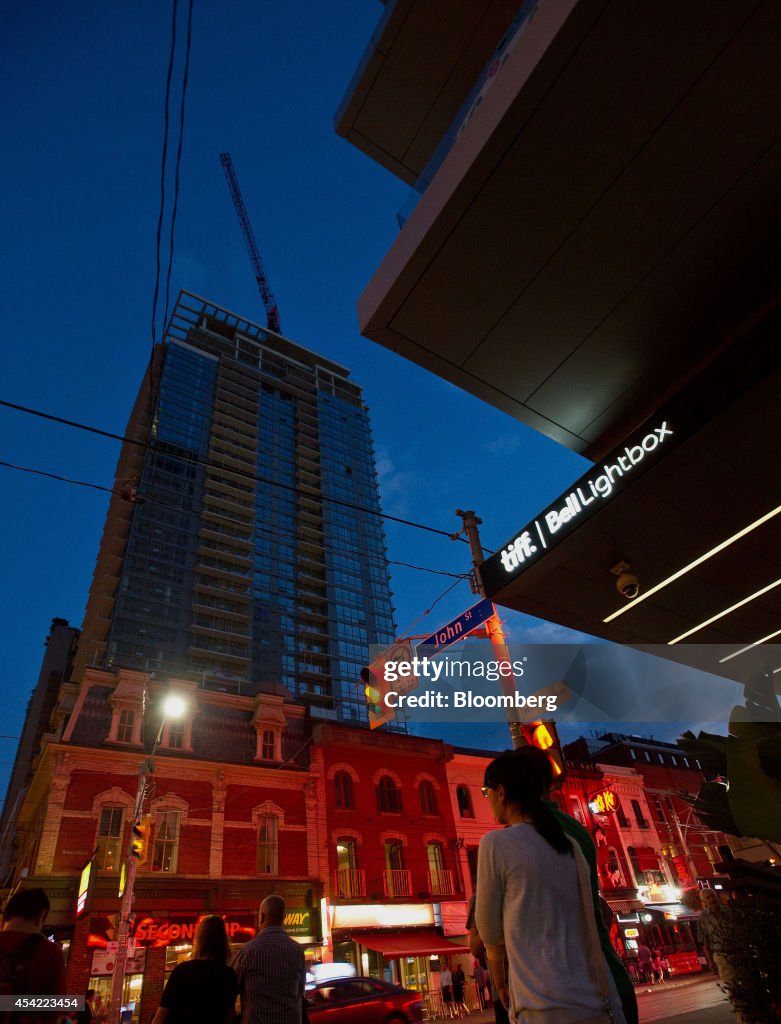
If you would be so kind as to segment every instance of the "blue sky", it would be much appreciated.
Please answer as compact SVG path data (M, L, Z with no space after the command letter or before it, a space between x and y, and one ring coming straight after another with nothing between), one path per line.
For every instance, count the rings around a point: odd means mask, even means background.
M358 335L355 301L397 233L395 214L409 193L406 186L334 134L333 117L383 8L371 0L339 0L331 4L196 0L172 292L186 288L263 323L263 310L218 158L227 149L233 158L287 336L350 367L370 406L385 510L448 530L458 528L454 508L475 508L484 521L483 542L495 547L584 472L585 460ZM122 434L149 355L165 80L170 24L168 3L40 0L34 4L5 4L0 67L5 186L0 195L5 342L0 397ZM105 495L0 468L0 555L4 580L0 618L5 629L4 734L17 734L53 616L81 623L107 502ZM0 408L0 459L110 486L119 448L112 442ZM390 559L456 572L469 568L466 546L396 525L386 527ZM445 578L396 567L392 571L399 630L405 630L449 584ZM419 627L432 629L473 603L463 583ZM556 640L558 631L520 616L507 615L511 637ZM13 758L15 742L0 741L0 774Z

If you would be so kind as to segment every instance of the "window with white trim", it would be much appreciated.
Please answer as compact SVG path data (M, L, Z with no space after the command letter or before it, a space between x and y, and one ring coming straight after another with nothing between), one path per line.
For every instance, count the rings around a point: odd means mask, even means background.
M121 852L124 812L124 807L103 807L101 811L98 826L96 846L97 850L95 860L96 868L100 870L118 871L121 863Z
M278 871L278 852L279 819L274 815L264 815L259 818L258 839L258 874L265 875L276 875Z
M262 735L262 751L261 756L263 760L275 760L275 732L270 729L264 729Z
M159 811L156 817L152 871L172 873L176 871L180 823L180 812L175 810Z
M133 742L133 738L135 719L135 711L128 709L122 709L119 713L117 732L117 741L125 743Z
M186 724L184 720L176 720L169 723L167 737L167 746L171 749L180 750L184 748L185 740L185 734Z

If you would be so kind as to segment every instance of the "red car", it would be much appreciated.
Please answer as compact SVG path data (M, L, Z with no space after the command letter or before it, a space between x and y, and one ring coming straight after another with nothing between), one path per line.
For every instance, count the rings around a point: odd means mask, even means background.
M306 990L307 1015L312 1024L405 1024L422 1020L422 1001L419 993L369 977L353 977L323 981Z

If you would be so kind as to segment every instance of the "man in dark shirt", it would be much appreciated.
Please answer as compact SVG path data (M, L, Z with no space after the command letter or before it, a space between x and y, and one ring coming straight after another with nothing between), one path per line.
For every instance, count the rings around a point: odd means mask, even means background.
M50 908L49 900L44 890L39 887L19 891L10 897L3 912L4 923L0 935L0 958L6 960L9 956L18 967L11 973L15 973L21 990L13 994L36 996L65 994L65 963L61 948L42 934L42 929ZM15 1015L13 1019L38 1024L51 1023L53 1018L49 1012L43 1014Z
M282 926L285 914L285 901L280 895L269 895L261 904L259 920L259 933L236 954L232 964L238 979L241 1004L242 1024L301 1024L302 1016L305 972L303 948L286 933Z

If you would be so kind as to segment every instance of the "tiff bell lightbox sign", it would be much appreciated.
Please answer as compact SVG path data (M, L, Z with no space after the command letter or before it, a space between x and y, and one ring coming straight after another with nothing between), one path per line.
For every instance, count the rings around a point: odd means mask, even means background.
M479 572L488 597L492 597L577 527L582 524L661 457L675 447L682 439L680 432L668 416L640 429L609 456L586 473L514 537L480 566Z

